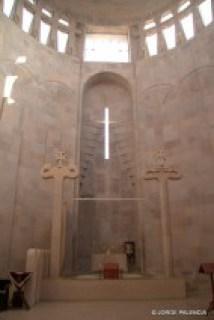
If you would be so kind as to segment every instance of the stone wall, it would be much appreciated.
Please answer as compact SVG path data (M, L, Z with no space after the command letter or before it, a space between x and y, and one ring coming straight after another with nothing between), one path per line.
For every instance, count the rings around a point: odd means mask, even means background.
M143 213L146 267L157 272L161 271L161 250L153 250L160 247L160 217L158 187L158 182L143 181L143 173L152 163L152 156L155 151L161 148L165 150L169 163L178 168L183 177L181 181L170 181L171 220L173 241L174 264L177 271L196 271L200 262L213 261L214 257L212 246L213 240L213 232L212 228L213 222L214 200L213 187L214 177L213 164L214 148L213 140L214 136L213 115L213 101L214 97L213 88L214 79L213 70L213 58L214 54L213 39L213 27L210 27L193 40L181 48L164 55L151 59L146 62L140 61L136 64L137 84L137 111L138 149L138 163L141 173L139 177L142 188L142 192L146 198L145 204L147 208Z
M97 73L112 72L126 78L130 84L132 97L130 112L134 124L132 136L133 142L133 155L136 160L135 172L137 177L134 197L145 197L144 202L139 203L137 213L136 240L146 271L161 272L161 241L158 184L154 181L143 181L146 168L152 165L152 154L160 148L165 149L169 162L178 167L183 177L181 181L170 182L171 219L173 234L173 253L176 272L197 270L199 263L204 261L213 260L213 249L212 212L214 208L214 197L212 189L214 178L213 169L213 91L213 25L200 32L197 37L176 49L151 58L139 60L134 64L80 64L70 56L59 54L50 48L44 47L31 37L25 34L12 22L0 15L0 88L2 92L5 76L11 72L19 76L14 88L13 94L16 104L6 106L0 125L0 167L1 173L0 200L0 233L1 237L0 256L0 274L6 273L8 269L24 269L26 250L30 247L49 248L50 227L52 208L52 181L42 181L39 171L44 163L52 161L57 149L64 149L80 166L80 137L84 104L83 91L86 81ZM69 273L72 260L72 243L78 248L77 242L78 233L89 234L95 225L93 219L84 225L78 231L78 211L73 210L71 198L79 188L69 181L65 183L64 207L68 214L68 231L66 272ZM28 57L25 65L13 65L19 55ZM89 214L94 211L94 207L87 207ZM105 224L107 216L103 216L100 222ZM122 237L118 228L118 239Z
M13 92L15 104L6 106L0 125L0 143L1 147L0 156L1 179L0 204L0 229L1 239L0 254L1 258L0 273L4 273L9 269L23 269L25 261L26 250L30 247L43 248L49 248L50 228L52 209L52 193L53 181L45 181L41 179L40 170L44 163L53 162L57 150L63 150L76 161L77 124L79 96L79 65L66 56L62 56L51 49L44 47L28 35L23 32L12 22L1 15L0 26L1 51L0 56L0 86L2 90L5 76L9 74L18 75ZM67 207L71 206L72 182L68 182L66 186L64 202L67 202ZM18 56L27 56L27 64L15 65L15 61Z
M132 201L125 201L120 199L136 198L136 172L135 149L135 139L133 121L133 103L131 89L130 85L126 79L111 72L102 72L89 79L85 86L83 97L80 152L80 196L87 199L88 205L81 203L79 210L79 247L78 258L80 267L78 269L85 271L90 271L91 265L91 258L93 253L101 253L111 249L114 252L124 252L124 241L136 241L137 215L137 203ZM109 108L110 128L110 152L109 159L105 159L104 148L105 143L104 134L104 114L105 108Z

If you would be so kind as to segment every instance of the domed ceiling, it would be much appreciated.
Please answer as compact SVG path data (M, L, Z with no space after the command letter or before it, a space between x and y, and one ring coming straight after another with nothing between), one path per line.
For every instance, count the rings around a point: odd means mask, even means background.
M93 24L100 24L104 25L109 24L113 25L122 24L126 23L133 22L143 17L147 18L151 16L155 13L161 10L167 10L175 0L48 0L44 2L50 3L50 6L54 7L59 10L66 15L72 15L79 18L82 21L86 21Z

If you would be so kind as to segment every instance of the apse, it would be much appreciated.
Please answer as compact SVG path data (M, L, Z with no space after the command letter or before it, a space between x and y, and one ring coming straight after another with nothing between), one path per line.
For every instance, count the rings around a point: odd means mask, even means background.
M127 241L136 241L137 208L136 203L132 201L136 196L136 175L135 154L133 122L133 108L131 88L130 85L126 79L116 74L107 72L98 74L89 79L85 85L83 96L81 128L80 151L80 187L79 191L81 199L79 206L79 219L78 264L81 271L89 271L92 254L110 250L119 252L123 251L123 244Z

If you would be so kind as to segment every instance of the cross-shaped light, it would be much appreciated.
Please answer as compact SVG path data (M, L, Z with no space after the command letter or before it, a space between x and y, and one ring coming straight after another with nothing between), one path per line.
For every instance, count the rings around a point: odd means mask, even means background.
M110 158L110 130L109 113L109 108L105 108L104 118L105 134L104 152L104 158L105 160L109 160Z

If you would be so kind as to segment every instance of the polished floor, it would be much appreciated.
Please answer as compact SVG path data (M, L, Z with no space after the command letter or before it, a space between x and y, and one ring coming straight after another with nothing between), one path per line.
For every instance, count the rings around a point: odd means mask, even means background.
M116 302L112 301L94 302L84 302L66 303L62 302L52 303L40 303L29 311L25 311L13 310L0 313L0 320L139 320L162 319L210 319L214 319L214 312L208 316L205 315L205 310L207 307L211 296L209 284L188 293L188 297L184 300L141 301L137 301L133 302L125 301Z

